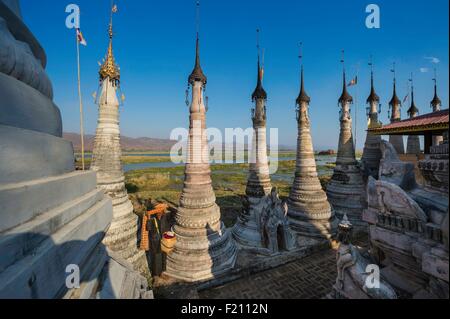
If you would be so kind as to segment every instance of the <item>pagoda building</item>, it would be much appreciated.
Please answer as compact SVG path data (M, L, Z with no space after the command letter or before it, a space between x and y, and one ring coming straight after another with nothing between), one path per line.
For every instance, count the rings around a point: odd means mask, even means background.
M262 198L263 198L271 193L272 188L270 180L267 151L266 130L266 121L267 117L266 108L267 94L263 87L263 70L260 64L260 58L258 53L257 72L257 84L252 96L252 101L256 104L252 111L253 132L252 141L252 147L249 159L249 173L245 198L243 202L243 209L233 229L233 236L240 245L247 248L257 249L265 249L264 244L261 239L260 216L261 211L257 211Z
M370 132L370 129L380 127L382 126L381 122L378 119L378 108L380 100L379 96L376 93L374 87L374 77L373 70L371 70L371 89L370 94L367 99L368 109L368 129L364 148L361 163L362 161L363 173L365 178L371 176L377 179L378 175L379 165L381 157L381 151L380 147L381 141L381 136L375 135Z
M396 90L396 78L394 74L393 87L393 94L392 98L389 103L390 111L390 123L395 123L401 121L401 100L398 98ZM389 135L389 141L393 146L397 153L398 154L404 154L405 152L403 136L401 135Z
M91 171L97 172L97 186L112 198L113 204L113 219L110 227L104 239L104 244L113 251L119 253L121 257L133 264L135 268L146 272L148 268L144 251L137 250L138 217L134 212L125 187L125 177L122 169L121 158L122 154L120 142L119 111L119 104L118 91L120 87L120 70L114 59L113 50L113 36L112 13L109 28L109 45L105 59L99 70L100 86L100 94L97 101L98 105L98 120L92 156Z
M207 280L225 274L234 267L237 253L237 248L230 231L226 229L221 219L221 214L212 185L209 158L209 151L206 132L206 111L204 95L207 79L200 66L199 43L198 32L197 35L195 66L187 81L192 91L192 98L190 106L189 129L189 135L184 185L181 195L178 209L175 218L176 223L173 228L177 241L173 251L167 257L167 263L166 274L171 277L182 281L193 282Z
M296 159L296 168L294 182L287 201L288 205L288 212L291 228L300 235L312 237L331 238L335 232L337 220L334 218L334 214L328 201L327 196L322 187L318 177L310 128L309 108L310 98L307 94L304 87L304 72L302 64L301 69L301 79L300 92L296 100L296 107L298 127L297 152Z
M349 220L355 227L355 231L366 231L366 224L362 220L362 212L365 206L364 201L365 188L360 167L356 159L352 130L352 122L350 110L350 106L353 102L353 98L348 92L346 86L346 78L344 69L343 76L343 91L339 101L341 107L340 114L340 132L337 159L335 168L331 179L327 186L327 197L340 221L346 213Z
M433 112L437 112L441 110L442 103L440 99L437 94L437 78L435 73L435 78L433 79L434 83L434 96L430 104L431 107ZM432 140L433 146L435 146L440 145L443 141L443 136L433 136L433 142Z
M406 153L409 154L419 155L421 153L420 146L420 139L418 135L409 135L407 141L407 148ZM414 87L412 84L411 91L411 103L410 107L407 112L408 115L411 120L419 115L419 109L416 107L414 97Z

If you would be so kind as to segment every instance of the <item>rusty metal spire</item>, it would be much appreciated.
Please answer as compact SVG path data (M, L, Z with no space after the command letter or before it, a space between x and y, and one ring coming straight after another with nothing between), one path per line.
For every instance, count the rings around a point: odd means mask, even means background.
M202 82L205 86L207 82L207 78L203 72L200 62L200 55L199 40L200 8L200 1L196 1L196 10L197 14L196 23L196 50L195 65L193 70L188 79L188 81L191 85L196 81Z
M374 87L374 76L373 65L372 56L370 56L369 66L371 67L371 91L369 96L367 99L367 103L379 103L380 99L378 95L376 93Z
M263 73L264 71L260 63L260 53L259 34L260 30L258 29L256 30L257 34L257 85L252 95L252 100L261 99L267 99L267 94L263 87L262 83L263 79Z
M434 110L438 110L442 103L440 99L437 94L437 72L435 67L434 70L434 79L433 77L434 85L434 95L433 99L430 104L433 109Z
M296 101L299 106L302 102L310 103L310 98L307 94L304 87L304 68L302 60L303 58L303 53L302 51L303 43L300 43L300 49L299 58L301 70L300 81L300 91L299 96L298 96Z
M343 104L346 103L352 103L353 101L353 97L348 93L347 88L346 79L345 60L345 52L346 51L342 50L342 57L341 62L343 66L343 91L340 98L339 99L339 103Z

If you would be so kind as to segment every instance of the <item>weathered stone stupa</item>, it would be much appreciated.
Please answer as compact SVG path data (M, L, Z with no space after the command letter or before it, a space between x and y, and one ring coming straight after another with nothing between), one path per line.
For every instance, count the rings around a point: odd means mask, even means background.
M434 84L434 96L431 102L430 103L431 109L432 107L433 112L437 112L440 111L442 104L441 100L440 99L437 94L437 78L435 73ZM433 136L433 146L435 146L440 145L443 141L443 136Z
M45 52L35 37L22 21L18 0L0 1L0 299L105 298L151 298L145 278L133 271L132 266L105 247L102 242L113 216L111 199L96 187L96 173L88 171L75 171L73 145L62 137L62 122L59 108L54 104L52 84L45 70L47 58ZM79 269L79 282L67 278Z
M310 129L310 120L308 112L310 98L305 91L304 86L303 64L301 70L301 86L299 95L296 101L297 111L298 130L297 153L295 177L288 201L288 214L292 229L304 236L320 237L331 238L336 229L336 219L318 177Z
M120 68L116 65L113 53L113 28L112 19L109 28L109 44L107 53L99 72L101 89L98 100L99 114L91 165L90 170L97 172L97 185L113 199L113 220L105 238L104 243L112 250L118 253L125 259L133 264L135 268L145 272L147 268L145 253L137 249L138 216L133 213L133 205L129 199L125 186L125 179L122 168L121 161L120 131L119 124L119 101L117 91L120 84Z
M390 122L392 123L401 121L401 102L397 95L396 88L396 79L394 75L393 90L393 94L392 98L389 103L391 115L390 118ZM403 137L402 135L390 135L389 137L389 141L393 146L398 154L403 154L405 153Z
M288 218L286 216L287 208L286 203L280 200L276 188L272 188L270 181L269 169L267 152L266 131L266 106L267 94L262 85L264 71L260 64L260 59L258 53L257 74L257 85L252 95L252 100L255 104L255 108L252 111L253 133L252 142L252 147L249 159L249 173L246 191L246 195L243 201L243 208L235 226L233 228L233 235L236 240L243 248L252 250L260 254L271 255L290 250L295 247L295 239L290 230Z
M407 141L407 148L406 153L409 154L419 155L421 153L420 146L420 139L418 135L409 135ZM410 107L407 112L410 119L417 117L419 113L419 109L416 107L414 97L414 87L412 84L411 91L411 103Z
M343 91L338 103L341 105L340 118L340 132L338 150L335 169L332 178L327 186L327 196L337 216L340 221L346 213L349 220L354 226L356 232L367 225L361 220L361 215L364 208L364 197L365 189L361 171L355 156L355 150L353 142L352 127L352 121L350 113L350 106L353 101L352 96L347 92L346 83L345 70L343 76Z
M258 55L257 74L257 85L252 95L252 101L255 102L255 107L252 111L253 133L252 142L252 146L249 163L249 173L246 191L246 196L243 205L243 209L233 229L233 235L237 242L244 247L257 248L264 248L261 238L261 232L259 219L260 213L255 210L262 198L270 194L272 188L270 180L267 151L266 130L266 106L267 94L262 85L262 70Z
M375 135L369 131L367 133L365 144L363 151L362 159L361 159L364 177L372 176L377 179L378 175L379 165L381 157L380 142L381 144L381 136ZM380 100L379 96L375 93L374 84L373 69L371 72L371 91L369 96L367 99L367 104L369 105L368 122L368 130L376 128L381 127L381 123L378 119L378 108Z
M179 280L193 282L211 279L227 272L233 267L236 259L237 249L230 232L225 227L221 219L220 209L216 203L216 198L212 186L208 144L206 133L206 110L204 102L204 91L207 80L200 66L199 45L199 39L197 34L195 67L188 80L192 90L192 101L190 107L190 121L187 160L185 167L185 180L177 213L175 217L176 224L173 228L177 238L177 242L172 253L167 256L167 267L166 274Z

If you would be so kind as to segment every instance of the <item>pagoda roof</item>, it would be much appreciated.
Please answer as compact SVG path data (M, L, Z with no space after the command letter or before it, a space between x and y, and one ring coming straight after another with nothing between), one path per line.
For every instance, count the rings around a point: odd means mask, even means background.
M423 135L426 133L434 132L436 135L445 131L449 129L449 109L439 111L430 113L422 115L417 117L395 122L385 125L379 128L369 129L369 131L377 135Z

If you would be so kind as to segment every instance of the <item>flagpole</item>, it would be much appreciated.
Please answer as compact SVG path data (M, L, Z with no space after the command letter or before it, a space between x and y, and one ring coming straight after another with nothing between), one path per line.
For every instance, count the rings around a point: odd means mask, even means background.
M84 172L85 168L85 162L84 143L84 132L83 121L84 123L83 114L83 108L81 91L81 87L80 56L80 42L77 34L76 36L77 48L77 62L78 84L79 105L80 111L80 128L81 142L82 164L82 169Z

